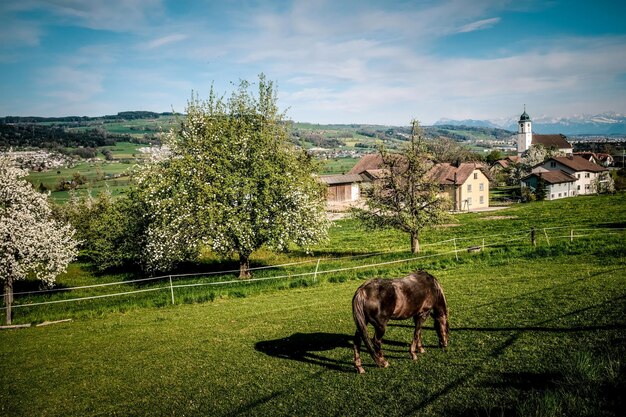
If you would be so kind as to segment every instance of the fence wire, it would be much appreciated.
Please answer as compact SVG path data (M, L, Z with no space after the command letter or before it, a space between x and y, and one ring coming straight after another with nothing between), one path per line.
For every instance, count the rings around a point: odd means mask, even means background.
M237 279L233 280L180 284L172 284L172 278L201 277L220 275L226 275L239 272L239 270L230 270L158 276L117 282L33 291L17 292L13 296L28 295L35 295L48 293L74 291L120 285L124 285L169 279L169 285L137 290L91 296L12 305L12 308L30 307L98 299L165 290L170 290L195 287L243 284L266 281L298 278L365 269L411 262L454 254L458 257L458 252L465 252L469 249L494 247L519 241L528 240L531 230L525 230L516 233L508 234L498 234L475 237L454 238L422 245L422 247L433 246L454 243L455 249L427 255L416 256L388 261L324 270L319 270L319 261L329 263L353 259L401 253L407 251L384 251L340 257L318 258L296 262L250 268L253 271L282 268L318 262L315 271L296 273L254 278L243 280ZM607 234L623 232L626 228L579 228L575 229L571 227L556 227L536 229L543 231L549 244L547 231L570 229L570 235L554 236L549 237L553 239L569 239L592 236L592 233L584 234L578 234L574 232L601 232ZM469 240L481 243L471 247L458 248L457 244ZM509 239L486 243L487 239L499 238L504 236ZM5 305L1 310L7 310Z

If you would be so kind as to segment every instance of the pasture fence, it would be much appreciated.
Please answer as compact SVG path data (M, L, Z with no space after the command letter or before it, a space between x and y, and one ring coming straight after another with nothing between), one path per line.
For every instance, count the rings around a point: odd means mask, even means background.
M53 288L30 291L14 292L13 296L30 298L25 302L17 304L3 296L4 304L0 311L5 310L93 300L169 290L171 303L176 304L175 290L198 287L213 287L237 284L250 284L273 280L291 280L295 278L311 278L312 282L316 283L320 275L336 274L367 269L372 269L405 263L417 262L438 257L445 257L453 254L457 263L460 259L459 254L484 251L488 248L507 247L527 240L533 247L537 246L537 235L535 227L515 233L497 234L485 236L456 237L442 241L421 245L424 249L429 248L432 253L383 261L338 267L332 267L337 263L342 264L364 258L385 257L407 252L402 250L377 252L325 258L320 257L294 262L250 268L251 271L262 271L272 269L286 269L314 263L314 269L302 272L296 271L273 275L256 277L243 280L238 278L195 282L175 283L175 280L192 278L199 279L218 276L227 277L239 272L239 269L206 272L202 273L173 274L129 280L81 286ZM566 239L572 242L576 239L587 237L598 237L597 233L608 234L623 233L626 228L574 228L570 226L542 228L546 243L550 247L550 239ZM149 288L136 288L129 291L125 291L76 297L55 299L45 299L59 294L90 290L98 290L106 287L132 285L156 285ZM328 269L322 268L328 264Z

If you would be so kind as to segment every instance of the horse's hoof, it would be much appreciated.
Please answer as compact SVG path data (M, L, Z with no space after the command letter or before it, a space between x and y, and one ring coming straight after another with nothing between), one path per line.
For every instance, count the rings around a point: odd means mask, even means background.
M411 356L412 360L416 361L418 358L418 357L415 353L411 353Z
M357 369L357 373L360 374L364 374L365 372L364 368L360 367L358 368Z
M389 366L389 362L385 360L385 361L382 362L382 367L384 368L388 368Z
M421 347L420 346L419 350L418 350L420 354L422 354L426 352L425 348Z

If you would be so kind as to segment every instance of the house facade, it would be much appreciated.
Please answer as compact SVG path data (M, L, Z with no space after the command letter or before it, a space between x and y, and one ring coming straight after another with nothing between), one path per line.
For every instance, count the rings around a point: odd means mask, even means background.
M581 156L573 155L563 157L554 157L549 159L543 163L538 165L533 168L532 173L535 174L550 172L557 172L561 171L575 178L574 189L572 195L582 195L591 194L596 192L595 185L598 182L602 182L608 173L608 169L597 164L591 162Z
M533 173L521 179L522 187L528 187L532 192L536 193L539 187L543 186L545 191L546 200L552 200L574 196L576 195L576 178L568 173L561 171L547 171L541 172Z
M453 211L470 211L489 207L489 186L490 180L488 171L480 165L473 163L461 163L457 164L441 163L436 165L431 169L430 174L440 186L441 192L447 194L452 204Z

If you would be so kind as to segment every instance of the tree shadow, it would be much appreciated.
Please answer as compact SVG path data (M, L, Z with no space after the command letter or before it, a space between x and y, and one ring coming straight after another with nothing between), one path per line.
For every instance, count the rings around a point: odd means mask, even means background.
M338 349L348 349L352 350L353 346L352 341L354 337L343 334L315 332L317 333L295 333L292 335L284 338L259 342L254 345L256 350L270 356L284 359L288 359L320 366L333 370L343 372L354 372L354 367L352 361L344 361L335 359L322 353Z
M57 289L64 289L69 287L66 285L55 282L53 287L49 287L45 285L42 281L34 279L29 279L27 280L18 280L13 283L13 290L14 294L19 293L36 292L48 290L52 288ZM0 295L4 295L4 286L0 286Z

